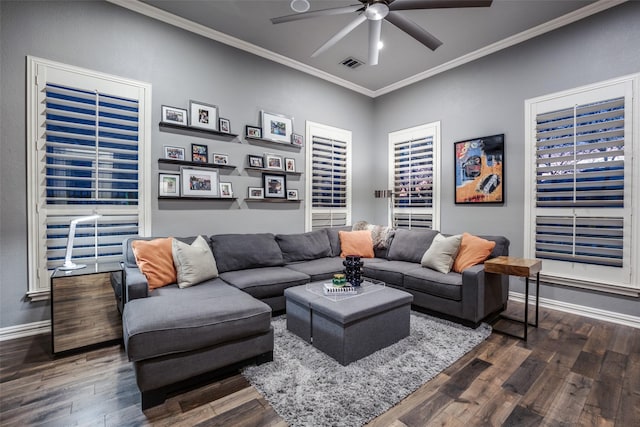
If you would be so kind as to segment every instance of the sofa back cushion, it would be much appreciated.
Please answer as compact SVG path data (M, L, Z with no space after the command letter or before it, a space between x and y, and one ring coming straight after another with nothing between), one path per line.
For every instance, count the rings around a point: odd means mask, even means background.
M435 236L440 233L436 230L416 230L396 229L387 254L387 259L411 262L420 263L424 254L431 244Z
M488 259L493 258L499 256L509 256L509 251L510 241L506 237L502 236L486 235L479 235L477 236L487 240L496 242L496 244L488 258Z
M326 230L322 229L314 231L300 234L282 234L276 235L276 241L280 248L283 258L286 263L311 260L328 257L332 256L332 251L329 239Z
M270 233L264 233L262 234L228 234L214 235L210 237L211 244L219 273L252 268L280 266L284 265L284 261L282 253L274 235Z
M341 253L341 248L339 235L339 231L351 231L353 226L337 226L335 227L330 227L324 229L327 233L330 243L332 252L331 256L338 257Z

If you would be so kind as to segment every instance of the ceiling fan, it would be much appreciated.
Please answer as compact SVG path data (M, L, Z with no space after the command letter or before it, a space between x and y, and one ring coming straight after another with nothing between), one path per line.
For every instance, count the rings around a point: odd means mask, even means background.
M276 24L324 16L347 14L356 12L358 16L321 46L311 56L316 57L334 45L365 21L369 20L368 65L378 65L379 48L382 20L385 19L433 51L440 46L442 42L417 24L398 12L401 11L423 9L482 7L489 7L493 0L359 0L361 4L307 12L284 16L271 19L272 23Z

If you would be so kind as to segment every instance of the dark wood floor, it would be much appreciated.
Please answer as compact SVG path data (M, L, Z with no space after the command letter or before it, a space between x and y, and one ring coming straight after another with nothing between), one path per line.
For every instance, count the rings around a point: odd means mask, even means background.
M495 333L486 341L386 413L371 422L368 426L488 426L493 425L524 426L640 426L640 330L555 311L542 309L539 329L531 329L528 343ZM171 398L161 405L142 413L132 367L119 345L52 360L49 356L50 340L46 334L0 343L0 425L5 426L45 425L50 426L118 426L135 425L182 426L287 426L264 398L239 375ZM523 305L510 303L510 310L519 315Z

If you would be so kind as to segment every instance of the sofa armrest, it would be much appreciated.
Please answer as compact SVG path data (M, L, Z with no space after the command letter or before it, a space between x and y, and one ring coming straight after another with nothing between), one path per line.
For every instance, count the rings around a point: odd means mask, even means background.
M508 297L508 276L490 273L485 273L484 264L479 264L466 269L462 273L462 303L463 317L476 323L493 313L503 309Z
M126 302L136 299L148 297L148 281L142 272L136 267L131 267L125 266L124 271L124 281L126 285Z

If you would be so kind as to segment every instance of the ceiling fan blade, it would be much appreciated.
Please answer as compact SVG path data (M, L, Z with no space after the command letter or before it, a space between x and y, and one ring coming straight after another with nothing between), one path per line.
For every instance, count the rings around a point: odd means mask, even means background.
M488 7L492 5L492 0L397 0L390 4L389 5L389 9L395 11L402 10L425 9L454 8L483 7Z
M359 5L354 5L342 7L325 9L301 13L284 16L281 17L271 18L272 24L278 24L293 21L307 19L322 16L327 16L345 14L355 12L363 8L363 4L357 4Z
M397 12L390 11L385 19L430 49L434 51L443 43L434 36L412 21Z
M332 37L312 54L311 57L315 57L319 55L331 47L343 38L352 31L358 26L368 19L366 17L363 13L355 19L346 26Z
M369 20L369 38L368 61L368 65L378 65L379 51L378 45L380 41L381 28L382 24L382 20Z

